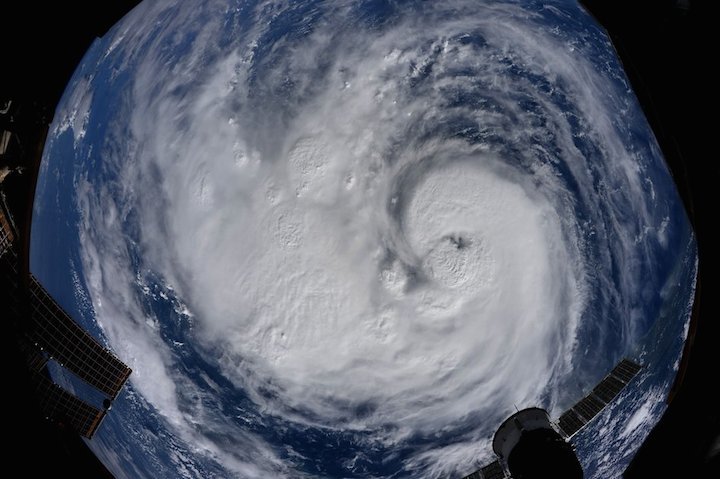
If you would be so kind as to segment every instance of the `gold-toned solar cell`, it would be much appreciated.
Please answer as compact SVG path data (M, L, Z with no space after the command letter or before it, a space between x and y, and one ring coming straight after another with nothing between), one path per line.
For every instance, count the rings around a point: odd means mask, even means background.
M131 373L131 369L101 345L63 310L31 274L30 284L31 320L30 335L32 339L60 364L114 400Z

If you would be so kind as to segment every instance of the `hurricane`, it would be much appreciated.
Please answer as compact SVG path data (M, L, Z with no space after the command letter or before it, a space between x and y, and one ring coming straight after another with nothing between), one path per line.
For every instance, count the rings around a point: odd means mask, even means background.
M468 473L491 456L490 440L499 423L517 408L541 406L558 415L625 355L639 352L664 303L662 287L671 273L660 257L691 263L684 216L659 149L605 33L574 1L492 1L174 2L165 0L140 4L87 52L57 111L46 153L65 141L73 156L43 164L39 192L62 164L70 173L78 248L73 264L75 302L111 348L133 368L125 409L152 411L153 425L118 449L155 451L149 467L122 465L128 477L441 477Z

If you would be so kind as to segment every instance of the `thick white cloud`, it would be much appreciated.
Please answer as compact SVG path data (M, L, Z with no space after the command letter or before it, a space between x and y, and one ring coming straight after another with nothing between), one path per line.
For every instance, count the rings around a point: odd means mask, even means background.
M158 331L157 319L139 305L138 286L147 270L164 279L183 302L194 346L267 415L309 426L360 432L385 445L397 445L417 434L452 433L470 419L478 424L475 432L458 434L454 444L436 449L426 447L406 461L430 478L473 467L495 426L515 406L555 406L566 399L552 386L569 371L578 346L577 331L593 290L601 288L618 311L632 312L632 302L622 295L635 289L646 253L636 239L654 232L664 241L667 218L656 219L649 209L643 152L629 149L616 112L632 110L626 92L618 93L613 71L601 71L574 38L542 26L540 15L514 3L440 2L417 16L399 14L393 26L370 32L356 25L350 7L331 8L303 36L271 38L272 21L296 6L274 2L256 7L251 27L234 29L223 23L229 7L220 1L199 6L157 2L140 6L116 28L103 61L113 61L132 78L114 120L117 148L103 152L103 167L117 177L111 185L92 184L91 174L80 172L77 179L85 275L99 323L116 350L134 368L133 385L188 441L234 471L250 477L284 469L271 443L228 422L226 431L258 454L247 456L204 436L195 422L205 414L199 401L187 412L179 398L214 393L183 374L176 354ZM92 97L90 84L78 84L56 133L71 127L81 141ZM622 273L617 280L596 265L609 264L611 249ZM621 345L632 342L632 324L621 324ZM595 149L584 151L577 145L579 135ZM140 252L140 266L134 264L130 249ZM581 206L588 215L581 224L576 213ZM123 229L129 221L137 231L133 236Z

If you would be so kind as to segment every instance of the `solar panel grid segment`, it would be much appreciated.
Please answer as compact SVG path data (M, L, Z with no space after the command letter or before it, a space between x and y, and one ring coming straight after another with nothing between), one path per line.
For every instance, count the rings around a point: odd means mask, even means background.
M4 255L6 251L10 250L11 247L14 240L14 236L12 228L3 211L0 209L0 256Z
M483 467L480 471L483 479L505 479L506 477L505 473L498 460L491 463Z
M130 369L111 353L101 346L96 340L65 313L41 286L34 277L31 277L31 303L32 335L34 340L62 365L111 398L115 398L131 373Z
M4 255L8 251L12 248L12 236L8 234L8 233L4 228L0 227L0 256Z
M48 361L48 357L41 351L35 348L30 345L23 344L22 350L26 358L28 370L32 372L40 372L46 365Z
M592 394L596 395L600 399L607 403L611 402L618 395L625 385L624 383L612 376L608 376L593 389Z
M2 266L4 271L13 275L12 281L17 288L18 259L14 248L10 247L2 253L4 254L0 254L0 260L4 263Z
M630 361L625 359L615 367L610 374L620 380L626 384L630 382L634 376L638 373L641 368L641 366Z
M584 398L575 405L572 409L585 419L585 423L589 422L593 418L600 412L607 403L603 402L592 395L589 395Z
M579 415L572 408L561 415L558 421L558 425L567 437L571 436L585 425L586 423L585 419Z
M579 401L567 411L561 415L558 421L558 426L569 438L602 411L605 406L617 397L622 390L634 377L641 369L640 365L624 358L590 393Z
M38 373L34 378L36 393L41 411L48 417L56 421L65 423L85 437L91 438L100 424L106 412L86 403Z

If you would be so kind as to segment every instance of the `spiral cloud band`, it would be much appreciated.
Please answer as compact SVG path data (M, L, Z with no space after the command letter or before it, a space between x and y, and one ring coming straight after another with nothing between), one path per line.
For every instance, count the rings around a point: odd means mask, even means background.
M133 367L132 390L168 427L176 461L189 475L232 474L242 477L376 477L378 461L414 477L442 477L469 471L489 455L489 439L500 421L515 407L543 406L556 413L581 396L581 391L638 341L653 319L643 316L641 304L655 293L646 289L655 272L652 260L669 242L670 209L654 189L669 182L653 138L632 125L646 126L606 37L573 2L374 2L261 2L157 2L143 2L88 53L90 64L114 72L103 77L88 67L66 95L53 136L72 131L78 158L74 168L84 280L97 321L112 347ZM334 447L341 460L317 466L324 453ZM102 140L91 150L84 141L101 128ZM188 451L201 454L208 464L192 463ZM301 446L297 436L313 438L314 449Z

